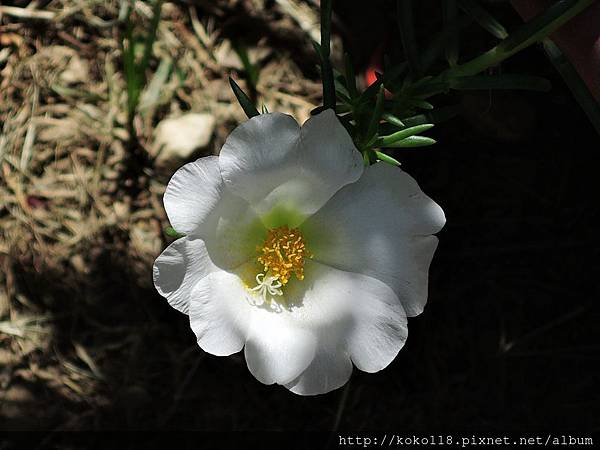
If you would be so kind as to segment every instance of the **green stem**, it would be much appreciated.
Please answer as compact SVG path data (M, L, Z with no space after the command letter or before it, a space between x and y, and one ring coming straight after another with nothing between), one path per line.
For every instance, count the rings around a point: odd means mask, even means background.
M163 1L161 0L157 0L154 5L153 10L153 17L151 22L149 31L146 37L143 56L138 70L142 73L143 77L147 69L152 55L153 45L156 40L158 28L161 16L161 9Z
M444 31L448 30L449 34L445 42L445 53L447 61L451 67L455 66L458 62L459 56L459 30L456 24L458 14L458 10L456 0L447 0L442 2L442 12L444 23Z
M371 119L369 123L365 138L364 146L368 146L370 142L374 138L378 131L379 127L379 123L383 112L384 104L384 90L383 86L381 86L377 97L375 107L371 116Z
M335 102L336 102L333 71L330 60L330 44L331 28L332 6L333 0L321 0L321 37L320 50L323 85L323 101L325 108L335 108Z
M416 79L421 75L421 66L414 27L414 21L412 0L397 0L398 25L401 39L405 54L411 70L412 74Z
M600 104L596 102L585 83L578 74L574 67L570 63L560 50L550 39L544 40L544 47L549 59L565 81L575 98L586 114L599 135L600 133Z
M345 73L347 87L350 97L354 101L358 97L358 93L356 85L356 81L354 69L352 61L349 54L345 53L344 57Z
M545 38L592 4L596 0L561 0L552 5L543 13L533 19L494 48L464 64L456 66L444 72L443 77L471 76L482 72L490 67L497 65L504 60L527 47Z

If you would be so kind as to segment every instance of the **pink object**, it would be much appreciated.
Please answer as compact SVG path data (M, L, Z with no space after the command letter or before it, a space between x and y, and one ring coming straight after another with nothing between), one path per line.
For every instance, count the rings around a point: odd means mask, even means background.
M600 1L597 1L550 36L553 41L557 44L573 65L597 100L600 104ZM552 0L510 0L513 6L525 21L535 16L552 4Z
M383 44L378 47L370 59L369 64L364 74L365 78L366 86L370 86L377 81L377 77L376 73L383 73L383 65L382 67L383 53L384 49L387 44L387 37ZM386 89L385 88L384 93L386 99L391 99L393 96L391 92Z

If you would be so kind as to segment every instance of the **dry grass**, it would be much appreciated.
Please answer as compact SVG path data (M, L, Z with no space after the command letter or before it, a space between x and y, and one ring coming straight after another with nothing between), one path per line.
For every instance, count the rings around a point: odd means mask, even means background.
M222 2L217 6L193 8L173 3L164 3L147 86L134 121L137 150L146 154L142 165L131 160L131 140L126 127L127 93L122 69L120 8L118 2L61 0L50 2L43 10L3 7L0 22L0 126L0 266L0 416L16 418L36 410L33 386L41 387L75 403L100 406L107 401L102 389L104 376L97 363L114 347L127 346L127 342L105 342L106 347L86 348L85 344L74 341L65 347L53 341L56 322L73 314L73 302L89 302L89 289L103 272L98 261L108 253L126 268L132 289L151 287L151 264L166 243L163 229L168 225L161 199L172 168L154 166L153 130L161 119L187 111L211 113L218 123L211 144L202 153L216 153L234 125L245 119L226 82L229 73L236 75L241 67L229 37L223 31L235 2ZM274 31L264 30L267 38L250 43L251 54L262 60L258 91L265 94L260 100L270 109L287 112L304 121L319 100L320 84L307 80L289 54L272 45L288 26L299 39L296 23L284 10L275 5L277 19L269 22ZM133 15L138 32L144 30L151 17L151 8L145 2L135 1ZM261 12L259 2L249 2L244 7ZM58 297L69 291L71 300L64 304ZM115 323L105 333L119 332L121 324ZM50 412L36 411L41 416Z

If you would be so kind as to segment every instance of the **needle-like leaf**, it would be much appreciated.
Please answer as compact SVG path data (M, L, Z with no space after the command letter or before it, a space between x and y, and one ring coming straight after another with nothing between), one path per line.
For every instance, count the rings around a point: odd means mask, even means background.
M382 116L383 119L387 121L387 122L400 128L406 128L406 126L402 120L393 115L388 113L384 113Z
M414 23L412 0L397 0L396 5L397 5L398 25L405 54L413 77L418 78L421 73L421 64L419 58L419 50L417 44Z
M456 65L458 61L459 49L459 30L457 26L457 22L458 10L456 0L446 0L441 2L444 25L444 30L446 30L448 35L445 41L445 52L446 58L450 66Z
M479 56L464 64L458 65L447 70L442 76L450 77L476 75L491 67L496 65L521 50L544 39L554 31L595 2L595 0L559 0L551 5L542 13L520 27L501 43Z
M376 143L376 147L390 147L394 144L409 137L422 133L430 129L435 125L431 124L423 124L401 130L397 132L390 135L379 138Z
M491 76L479 76L451 78L449 81L449 87L458 90L478 90L485 89L498 90L502 89L521 90L526 90L546 92L551 89L551 85L550 81L542 77L526 75L506 74Z
M412 148L428 146L435 144L437 142L433 139L428 137L422 136L411 136L407 138L396 142L387 146L387 147L392 148Z
M390 165L399 166L402 164L394 158L384 153L379 151L375 151L375 153L378 159L383 162L390 164Z
M557 46L550 40L544 40L544 48L549 59L565 81L575 98L590 120L596 130L600 135L600 106L593 97L588 88L569 61L565 57Z
M249 119L255 116L259 115L259 113L252 101L250 99L233 79L234 78L229 77L230 85L240 105L246 114Z
M357 98L358 94L353 64L349 54L345 53L344 57L345 75L346 82L348 91L351 99L353 100Z
M499 39L504 39L508 37L508 34L504 26L495 19L494 16L485 9L474 0L458 0L458 3L461 9L471 16L480 26Z
M379 125L382 116L384 104L384 90L383 86L381 86L378 94L375 106L364 140L367 146L376 135L379 127Z

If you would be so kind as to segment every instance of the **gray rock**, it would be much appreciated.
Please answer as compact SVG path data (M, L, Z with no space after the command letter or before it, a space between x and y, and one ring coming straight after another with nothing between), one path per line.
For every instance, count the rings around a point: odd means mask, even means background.
M189 113L178 117L166 119L160 122L156 128L155 133L155 139L153 148L156 158L156 162L159 164L184 161L190 159L195 152L208 146L215 128L215 119L211 114L203 113Z

